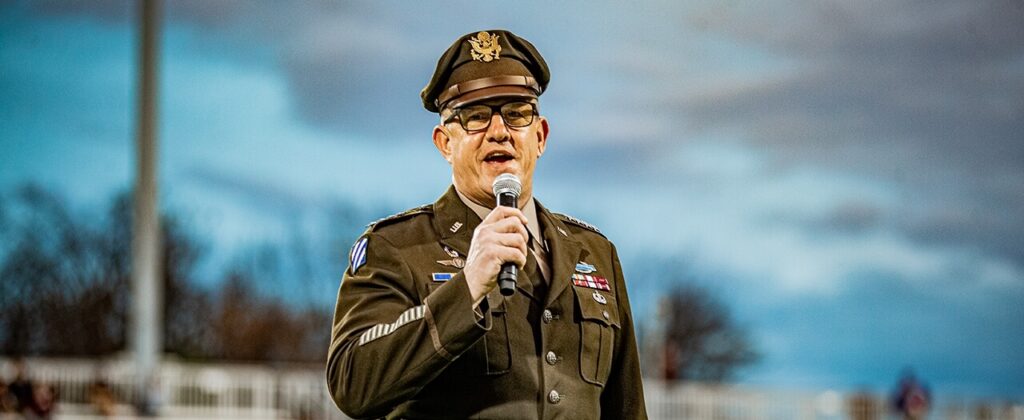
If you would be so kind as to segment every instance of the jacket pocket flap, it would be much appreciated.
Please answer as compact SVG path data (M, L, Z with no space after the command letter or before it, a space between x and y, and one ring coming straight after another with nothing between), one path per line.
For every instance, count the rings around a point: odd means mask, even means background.
M617 302L614 296L609 293L591 289L573 286L579 306L581 316L583 320L598 322L608 326L620 327L619 312Z

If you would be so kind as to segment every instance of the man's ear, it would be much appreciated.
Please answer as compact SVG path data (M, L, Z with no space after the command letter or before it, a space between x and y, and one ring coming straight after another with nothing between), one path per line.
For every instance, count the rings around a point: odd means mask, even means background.
M435 146L441 154L444 159L450 164L452 163L451 137L446 128L440 125L436 125L433 130L432 134L433 142Z
M544 152L546 148L546 141L549 134L549 125L547 119L541 115L540 120L540 128L537 132L538 150L538 157L540 157Z

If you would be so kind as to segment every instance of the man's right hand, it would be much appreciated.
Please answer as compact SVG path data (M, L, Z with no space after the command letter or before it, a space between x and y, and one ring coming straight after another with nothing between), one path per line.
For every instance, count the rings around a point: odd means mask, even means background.
M516 264L520 269L526 265L528 233L526 228L527 220L525 216L519 209L499 206L493 209L474 231L465 265L463 269L475 307L496 285L496 280L502 265L507 262Z

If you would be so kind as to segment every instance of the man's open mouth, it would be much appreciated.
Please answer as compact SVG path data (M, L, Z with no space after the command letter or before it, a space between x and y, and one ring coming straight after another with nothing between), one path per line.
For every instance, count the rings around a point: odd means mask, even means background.
M485 162L492 163L501 163L509 161L514 159L513 155L503 152L492 152L487 155L484 159Z

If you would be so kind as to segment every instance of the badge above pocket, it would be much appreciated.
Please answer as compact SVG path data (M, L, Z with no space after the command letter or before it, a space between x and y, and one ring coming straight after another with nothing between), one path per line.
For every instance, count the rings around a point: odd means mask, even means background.
M611 293L579 287L574 287L574 289L580 309L580 314L583 321L591 321L618 328L621 326L619 317L619 313L616 299Z

